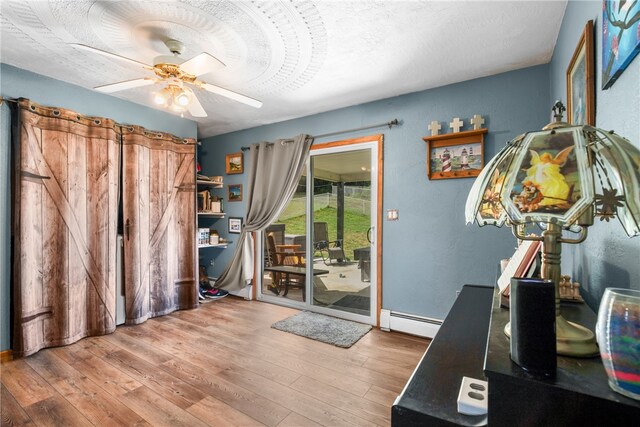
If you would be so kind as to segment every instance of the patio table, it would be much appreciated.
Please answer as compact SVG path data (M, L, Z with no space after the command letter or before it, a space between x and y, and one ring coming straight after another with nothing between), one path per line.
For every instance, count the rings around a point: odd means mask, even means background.
M274 272L279 273L283 273L285 277L284 280L285 286L285 290L282 296L287 296L290 283L292 284L290 277L292 275L297 276L301 276L303 281L306 276L307 270L305 266L298 266L280 265L276 265L278 266L265 267L264 271ZM327 270L313 268L313 276L328 274L330 272ZM306 293L305 285L303 283L302 287L303 299L305 299ZM275 294L279 295L280 291L280 286L278 286L277 293Z

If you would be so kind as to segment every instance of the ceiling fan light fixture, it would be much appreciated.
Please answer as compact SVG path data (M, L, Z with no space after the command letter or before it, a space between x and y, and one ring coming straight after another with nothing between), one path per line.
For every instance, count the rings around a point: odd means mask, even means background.
M153 62L153 66L106 51L85 45L71 44L75 47L115 59L123 60L141 67L154 73L156 77L146 77L99 86L94 88L100 92L111 93L153 84L160 83L165 86L157 92L152 92L150 100L156 105L181 114L187 112L193 117L200 118L208 116L197 96L189 85L259 109L262 105L262 102L225 88L199 80L197 77L211 72L226 65L213 56L205 52L185 61L180 56L184 48L181 42L170 39L164 42L172 55L161 55L156 57Z
M170 89L166 87L160 91L155 93L154 98L154 103L158 105L166 105L168 101L172 94Z
M174 104L176 104L182 107L186 107L190 104L191 99L188 92L184 89L180 89L174 97Z

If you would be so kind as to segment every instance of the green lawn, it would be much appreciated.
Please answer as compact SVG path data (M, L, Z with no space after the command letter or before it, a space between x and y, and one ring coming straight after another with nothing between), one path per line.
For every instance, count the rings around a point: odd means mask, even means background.
M365 215L352 213L345 210L344 227L344 248L345 254L349 259L353 259L353 249L370 246L367 240L367 231L370 226L370 217ZM327 222L328 226L330 240L335 240L337 232L337 209L328 207L317 211L314 213L314 221L319 222ZM287 234L295 234L302 235L306 234L306 216L293 217L283 221L276 221L286 225L285 229Z

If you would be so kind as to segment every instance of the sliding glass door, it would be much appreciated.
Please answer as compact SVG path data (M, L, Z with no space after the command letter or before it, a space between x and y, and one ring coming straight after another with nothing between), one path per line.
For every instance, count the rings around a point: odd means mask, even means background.
M268 228L261 239L263 246L263 271L259 297L264 300L376 325L378 300L377 267L378 255L377 244L379 207L378 178L378 151L381 137L372 137L372 140L327 144L312 149L307 171L301 178L296 193L277 221Z

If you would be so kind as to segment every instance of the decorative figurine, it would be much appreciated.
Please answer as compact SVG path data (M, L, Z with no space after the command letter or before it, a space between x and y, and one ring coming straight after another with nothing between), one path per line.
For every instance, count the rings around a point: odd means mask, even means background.
M470 122L473 126L473 129L476 130L481 129L483 124L485 123L485 121L481 115L476 115L478 114L474 115Z
M431 132L431 136L437 136L442 128L442 127L438 121L432 121L428 127L428 128Z
M460 120L461 119L456 117L453 120L449 125L450 128L453 129L453 133L458 133L464 125L464 122Z

